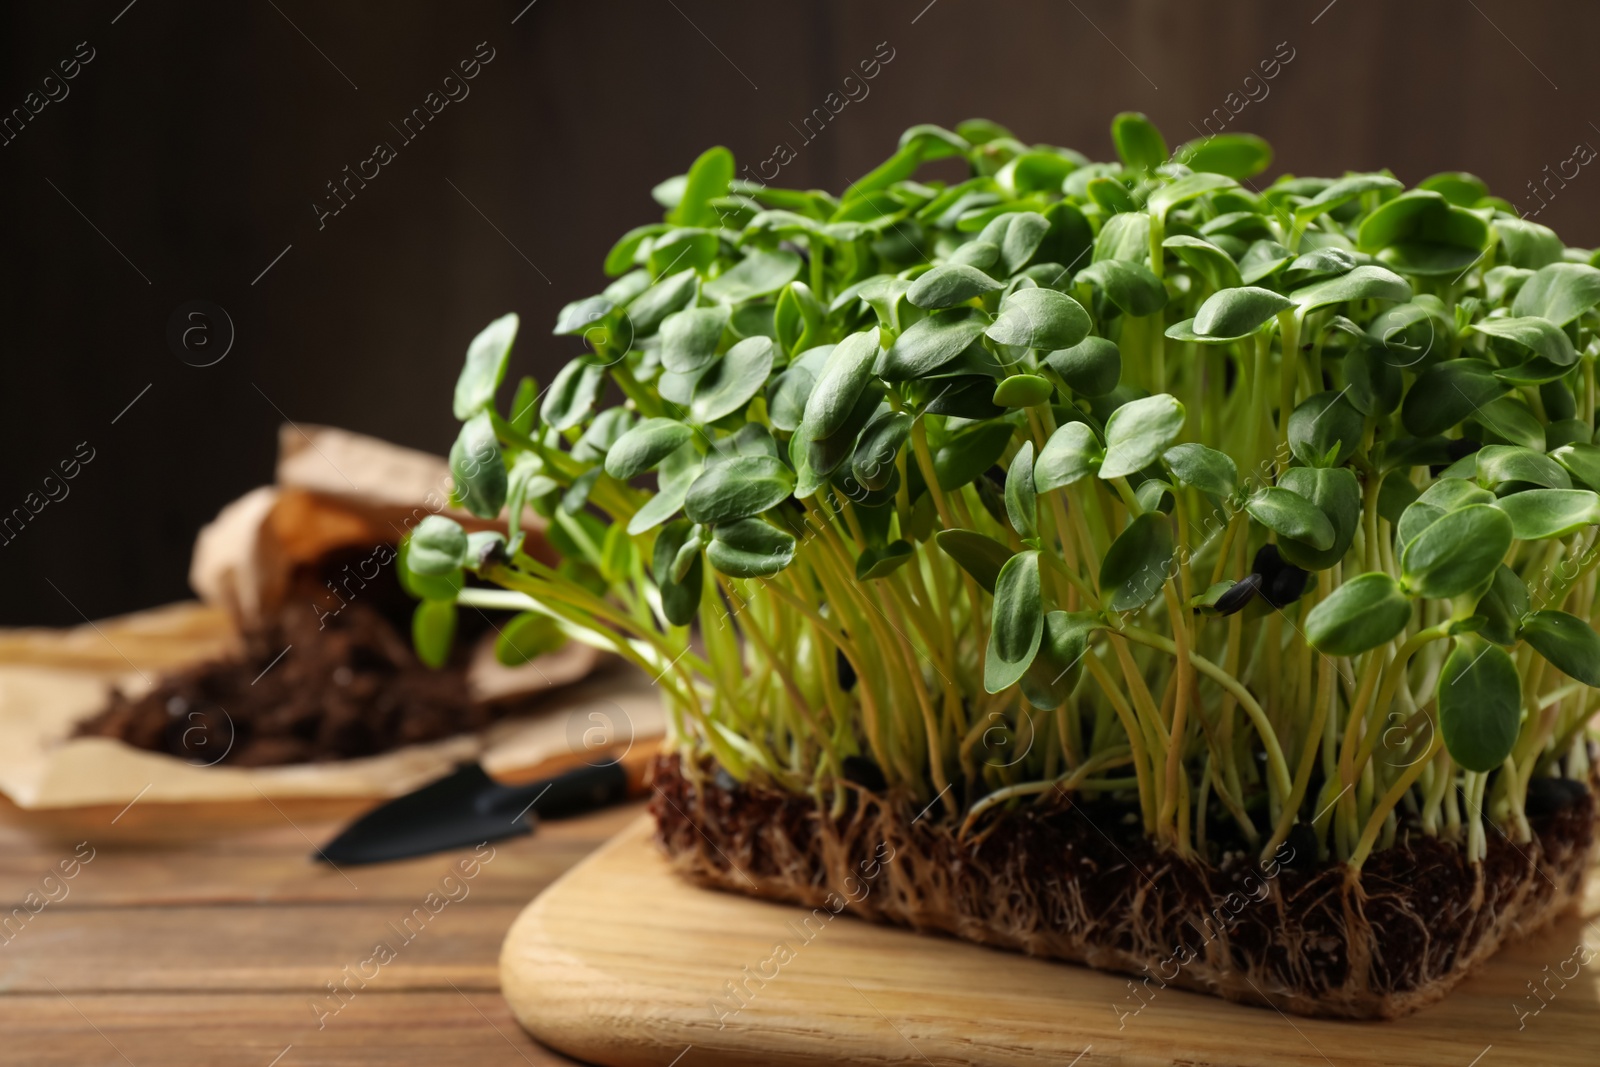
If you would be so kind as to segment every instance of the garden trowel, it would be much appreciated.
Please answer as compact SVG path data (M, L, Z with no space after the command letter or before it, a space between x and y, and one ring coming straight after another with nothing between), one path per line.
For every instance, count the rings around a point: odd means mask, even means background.
M492 779L477 762L463 763L450 775L366 812L311 857L337 865L374 863L428 854L532 832L536 818L558 818L587 812L643 794L648 753L596 765L586 765L546 779L519 785L506 785Z

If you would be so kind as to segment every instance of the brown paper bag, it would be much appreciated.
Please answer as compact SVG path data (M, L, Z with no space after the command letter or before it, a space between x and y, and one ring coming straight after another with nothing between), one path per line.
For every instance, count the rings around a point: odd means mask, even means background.
M239 653L242 632L262 625L283 610L305 568L335 551L392 543L430 512L448 514L472 530L495 526L448 508L449 476L444 460L334 428L285 426L281 432L277 484L253 491L227 507L199 536L189 576L203 603L177 605L62 631L0 631L0 790L25 809L147 802L257 801L262 798L371 797L399 794L442 774L462 759L479 758L491 773L515 777L543 764L591 757L603 745L610 751L655 741L664 729L660 702L642 677L614 666L595 674L602 657L576 640L517 669L500 666L486 643L475 650L464 678L475 701L523 700L543 692L539 715L501 719L488 730L357 759L256 768L217 765L203 748L191 760L139 749L104 737L71 737L77 723L103 706L113 685L134 696L152 687L163 672ZM528 553L554 560L535 518L529 515ZM338 594L331 589L320 611L340 611ZM362 570L359 561L345 592L358 594Z

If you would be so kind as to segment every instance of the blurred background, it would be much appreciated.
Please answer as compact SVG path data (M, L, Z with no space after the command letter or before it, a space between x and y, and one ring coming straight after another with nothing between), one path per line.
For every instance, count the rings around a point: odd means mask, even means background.
M0 367L0 565L0 624L71 624L187 597L188 558L195 533L226 502L270 480L279 424L335 424L442 454L455 435L449 396L467 341L493 317L514 309L524 318L513 371L548 379L579 343L547 333L560 306L603 288L602 256L623 231L661 215L648 190L718 142L772 185L838 189L889 155L906 126L988 116L1019 136L1111 158L1108 123L1119 109L1149 113L1173 145L1222 128L1265 135L1278 150L1272 176L1389 168L1409 185L1439 170L1468 170L1576 246L1600 244L1600 168L1579 167L1600 143L1600 94L1571 57L1600 30L1600 5L1582 2L1295 0L1175 4L1144 0L912 0L908 2L673 0L317 4L304 0L245 0L231 4L112 0L102 3L6 5L0 16L0 308L6 334ZM57 478L62 462L80 464L71 482Z

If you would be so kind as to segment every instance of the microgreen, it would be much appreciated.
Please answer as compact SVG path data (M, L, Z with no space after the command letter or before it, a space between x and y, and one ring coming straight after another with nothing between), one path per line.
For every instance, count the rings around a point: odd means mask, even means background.
M1187 856L1241 841L1269 855L1298 825L1325 854L1357 864L1405 825L1483 855L1483 818L1524 841L1526 784L1536 775L1587 773L1583 726L1597 708L1600 447L1595 434L1600 268L1461 174L1439 175L1410 190L1387 172L1250 183L1272 158L1260 139L1233 134L1170 150L1149 120L1127 113L1112 125L1119 162L1093 165L1071 150L1025 146L991 123L914 127L888 161L838 196L745 183L719 147L655 190L666 221L630 229L603 259L611 284L563 309L554 332L587 346L543 389L523 378L508 415L496 406L520 323L508 314L471 341L452 407L463 428L450 456L457 503L484 519L511 508L511 539L474 541L444 517L421 523L402 555L423 659L443 662L459 603L522 610L502 638L502 658L521 662L568 634L615 652L657 680L689 774L706 761L843 810L846 760L872 760L888 785L925 806L954 783L967 809L1001 790L1008 805L1066 790L1127 807L1152 839ZM520 550L524 509L541 514L563 561L553 566ZM923 161L957 158L969 169L955 185L918 176ZM1082 774L1089 762L1126 766L1121 778ZM984 758L1014 728L1006 761Z

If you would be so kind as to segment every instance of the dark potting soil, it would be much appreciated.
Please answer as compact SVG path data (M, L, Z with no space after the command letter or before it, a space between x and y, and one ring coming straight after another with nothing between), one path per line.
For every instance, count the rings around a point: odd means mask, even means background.
M391 564L357 586L342 565L371 557L370 550L342 554L296 576L280 613L260 630L244 635L242 656L197 665L165 676L145 695L133 698L114 690L107 707L78 726L76 736L112 737L142 749L173 755L198 765L263 766L357 758L481 729L510 709L470 701L464 674L467 651L489 624L477 612L462 612L454 659L441 670L428 669L415 658L408 635L414 602L400 588Z
M1491 832L1485 862L1469 865L1456 845L1403 826L1393 846L1373 852L1358 874L1341 863L1316 860L1314 840L1297 833L1267 862L1234 850L1213 861L1188 860L1162 850L1144 836L1135 812L1108 802L1079 804L1068 796L997 815L965 839L938 812L926 818L902 798L854 788L846 811L834 817L813 800L758 783L741 784L711 768L690 775L673 756L662 756L655 771L657 838L680 874L704 885L812 906L844 907L861 917L1132 974L1151 992L1170 984L1308 1014L1363 1018L1400 1016L1442 995L1505 940L1536 928L1573 900L1593 851L1596 800L1586 783L1556 779L1529 790L1532 841L1519 845ZM873 886L860 893L861 871L882 869Z

